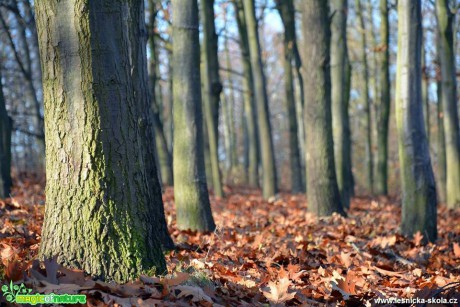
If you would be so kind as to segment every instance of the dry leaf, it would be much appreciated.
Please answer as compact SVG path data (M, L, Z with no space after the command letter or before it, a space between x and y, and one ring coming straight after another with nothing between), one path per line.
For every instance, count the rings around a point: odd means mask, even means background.
M291 283L288 278L283 278L281 279L280 279L278 283L277 283L270 281L268 284L268 291L263 290L262 292L265 297L271 302L277 304L283 303L288 301L294 298L296 293L295 292L289 293L288 290Z
M460 245L458 243L454 242L453 245L453 250L455 259L456 258L460 258Z
M192 301L195 302L206 301L212 303L213 303L212 299L206 294L204 292L201 288L191 286L179 285L180 286L176 286L172 289L176 290L180 290L181 291L179 295L177 295L178 298L190 296L192 296Z

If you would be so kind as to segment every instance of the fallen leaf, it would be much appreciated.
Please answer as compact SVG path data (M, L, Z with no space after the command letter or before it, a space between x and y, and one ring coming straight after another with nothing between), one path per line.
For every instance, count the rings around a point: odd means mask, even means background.
M456 258L460 258L460 245L458 243L454 242L453 245L453 250L455 259Z
M180 294L176 296L179 298L183 297L192 296L192 301L195 302L206 301L212 303L213 303L212 299L206 294L204 292L201 288L197 287L181 285L179 285L172 288L175 290L180 290Z
M295 292L289 293L288 291L289 287L291 284L290 280L287 278L281 278L278 283L271 281L268 284L268 289L262 291L263 295L271 302L277 304L284 303L294 298L296 293ZM265 291L268 290L270 291Z

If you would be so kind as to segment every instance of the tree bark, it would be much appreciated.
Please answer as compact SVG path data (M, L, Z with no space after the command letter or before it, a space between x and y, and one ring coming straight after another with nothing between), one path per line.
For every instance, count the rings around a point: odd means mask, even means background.
M367 49L366 30L362 11L361 2L360 0L356 0L356 11L358 18L361 33L360 50L360 58L362 66L362 76L360 86L360 97L363 104L366 120L366 149L367 179L368 189L370 193L373 193L374 185L374 168L372 146L372 125L371 106L369 96L369 77L367 56L366 47Z
M396 84L396 118L399 148L399 156L401 172L402 194L402 211L401 230L402 234L411 237L418 231L424 236L424 240L435 241L437 236L436 190L424 125L421 91L421 45L422 41L421 22L421 0L398 0L398 44Z
M294 61L294 45L296 41L295 26L295 10L293 0L278 0L276 4L282 20L285 29L284 36L284 60L283 64L285 80L286 107L288 116L289 128L289 144L290 160L291 182L291 189L292 193L299 193L303 192L305 186L302 180L301 162L300 155L300 150L298 144L298 126L296 108L296 102L294 90L293 59Z
M329 10L327 1L318 0L303 1L303 28L305 48L304 55L305 64L304 71L310 77L305 79L305 98L306 104L304 112L305 127L307 132L306 141L307 188L308 210L320 216L330 215L334 212L344 214L336 178L334 159L334 150L332 130L331 99L330 52L330 43Z
M254 85L249 48L249 43L243 3L243 0L234 0L237 22L240 38L240 46L243 65L243 72L244 76L243 81L243 88L244 110L247 119L248 139L249 148L248 149L249 154L248 177L248 185L255 188L259 187L259 143L258 120L254 96Z
M258 120L258 128L260 144L260 150L262 161L263 182L262 187L263 197L267 199L273 196L277 193L277 179L273 143L271 132L271 128L265 75L263 70L261 49L258 32L258 27L255 14L254 0L243 0L246 25L248 36L249 50L252 70L254 82L255 98L257 108Z
M222 186L218 155L218 129L219 115L220 95L222 91L222 85L220 81L219 71L218 50L218 37L215 30L214 17L214 0L202 0L200 4L201 10L203 34L202 44L203 52L203 66L204 70L202 74L203 78L203 82L204 94L203 92L205 117L208 136L212 178L212 186L216 197L224 197Z
M151 185L156 175L149 172L144 133L149 126L149 118L143 112L148 99L145 48L145 31L143 2L121 1L40 0L35 2L42 69L45 112L46 157L47 175L46 196L47 200L40 252L40 258L51 258L57 256L58 262L81 269L95 277L122 282L135 278L141 273L154 268L158 274L165 273L166 267L159 240L160 218L156 206L162 202L158 183L153 191Z
M203 134L201 96L200 63L199 25L197 0L172 0L173 22L173 78L174 138L173 155L175 186L174 192L177 216L177 228L182 229L187 229L199 231L213 231L215 226L211 211L207 187L203 149Z
M453 40L453 25L455 16L450 10L448 0L440 0L436 2L436 9L440 39L441 55L440 54L441 66L442 90L443 123L444 127L446 154L446 203L449 208L460 208L460 133L458 112L457 105L455 56Z
M3 93L2 76L2 70L0 64L0 198L6 198L10 196L11 186L12 186L11 169L11 147L12 125L12 119L8 115L6 108L6 103L5 98Z
M347 39L346 32L348 8L347 0L332 0L334 13L331 25L332 29L331 50L331 73L332 95L332 119L334 146L336 174L343 207L350 208L350 199L352 195L353 186L351 156L351 139L349 123L349 112L348 108L349 104L350 65L348 57Z
M380 0L380 17L381 21L380 28L380 33L381 41L378 59L380 79L380 91L377 118L377 163L376 186L376 193L380 195L384 195L388 194L388 139L389 123L391 96L390 91L389 64L389 33L388 10L388 0Z

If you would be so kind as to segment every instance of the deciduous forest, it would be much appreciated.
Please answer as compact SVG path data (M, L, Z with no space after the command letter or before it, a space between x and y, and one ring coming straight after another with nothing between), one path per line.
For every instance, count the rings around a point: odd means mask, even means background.
M460 2L456 0L0 0L0 268L1 306L29 304L87 306L386 306L438 304L457 307L460 302L460 122L459 118Z

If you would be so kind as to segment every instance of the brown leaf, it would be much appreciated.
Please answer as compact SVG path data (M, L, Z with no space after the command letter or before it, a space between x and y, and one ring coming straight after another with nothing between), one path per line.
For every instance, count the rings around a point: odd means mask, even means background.
M268 289L269 291L262 290L263 295L271 302L277 304L284 303L294 298L296 293L295 292L291 293L288 292L289 287L291 284L290 280L287 278L281 278L278 283L271 281L268 284Z
M460 258L460 245L458 243L454 242L453 245L453 250L455 259L456 258Z
M11 246L7 244L3 243L1 243L2 247L3 247L0 253L1 257L1 262L2 260L3 265L7 266L9 262L13 261L16 258L18 251L16 250Z
M352 253L347 253L341 252L340 257L341 260L347 269L348 268L351 266L352 262L351 257L350 258L351 254Z
M170 287L178 285L188 280L190 276L190 274L182 272L177 272L175 277L173 278L166 278L161 282L163 283Z
M416 246L420 246L420 245L422 241L424 236L422 235L420 231L418 231L414 234L413 241Z
M205 301L212 303L213 303L212 299L200 288L191 286L179 285L172 288L175 290L180 290L180 293L176 296L179 298L190 296L192 296L192 302L196 302Z

